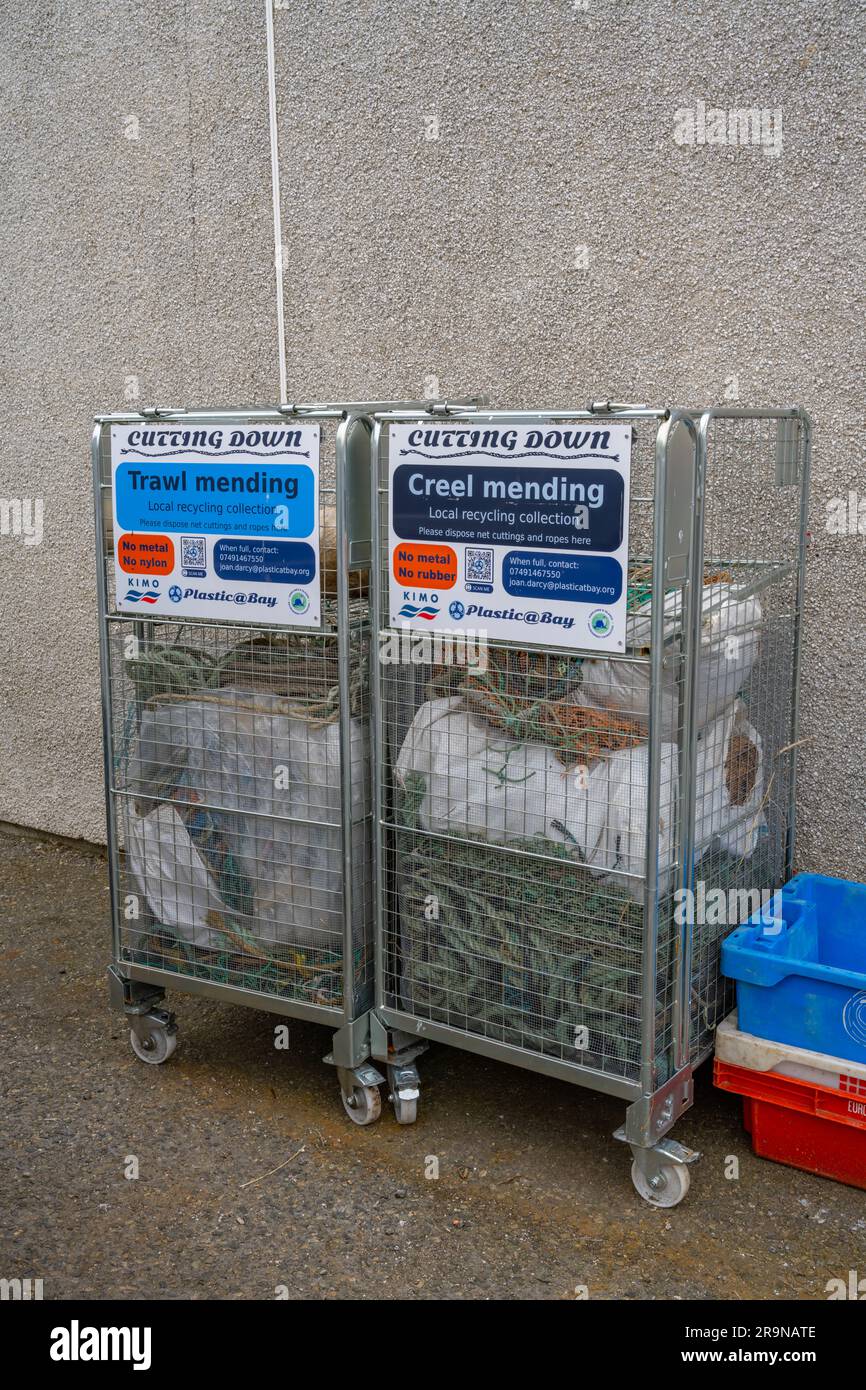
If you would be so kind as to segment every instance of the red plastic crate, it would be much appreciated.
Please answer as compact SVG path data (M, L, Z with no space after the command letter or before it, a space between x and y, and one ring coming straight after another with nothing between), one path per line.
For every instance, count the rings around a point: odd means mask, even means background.
M716 1058L714 1062L714 1080L717 1087L742 1096L744 1125L752 1140L752 1148L757 1155L854 1186L866 1189L866 1098L775 1073L756 1071L730 1064Z

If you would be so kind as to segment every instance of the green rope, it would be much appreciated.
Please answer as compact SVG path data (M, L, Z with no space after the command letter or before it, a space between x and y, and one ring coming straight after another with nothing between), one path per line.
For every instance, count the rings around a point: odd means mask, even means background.
M425 793L424 778L414 773L397 795L396 867L402 932L400 993L410 1011L420 1016L519 1047L632 1078L639 1075L643 944L643 906L621 887L603 883L566 847L539 837L496 846L482 839L442 840L423 831L418 816ZM718 961L721 940L730 928L699 925L694 927L691 1008L694 1052L700 1050L725 1009L725 987L719 986ZM658 1085L670 1075L673 977L679 932L672 893L660 902L656 986L656 1055L660 1061ZM698 876L719 886L740 886L745 875L752 884L771 872L768 860L742 860L714 847L702 859ZM588 1031L585 1048L574 1045L580 1027Z
M216 948L196 947L164 923L157 923L134 949L125 951L125 957L144 965L198 978L328 1007L341 1007L343 1000L343 953L318 950L309 954L292 947L268 945L267 949L282 954L265 955L265 943L260 942L234 918L226 919L226 930L222 933L215 925L211 930L224 936L224 943ZM353 953L354 980L366 978L370 963L368 946L358 946ZM237 941L243 942L250 954L238 949Z
M404 949L402 992L415 1013L505 1042L629 1076L640 1064L640 1012L643 909L621 888L603 884L564 847L540 837L511 842L507 849L480 839L440 840L421 831L417 813L424 795L424 778L413 774L398 797L397 867ZM669 913L660 927L658 998L665 1000L664 980L670 978L674 937ZM578 1027L588 1030L586 1047L575 1047ZM666 1021L664 1006L657 1021L660 1046Z
M169 643L153 642L125 661L125 671L133 686L138 704L196 697L229 686L250 687L264 690L290 700L295 716L319 722L332 722L338 718L340 706L338 648L333 601L325 600L324 632L281 630L248 637L220 654L202 647L193 647L176 640ZM367 635L359 612L350 619L349 693L352 716L363 717L368 707Z
M566 767L579 762L590 763L619 749L634 747L645 740L645 729L637 722L611 711L584 707L573 698L580 681L580 663L546 653L497 648L490 650L486 669L442 667L435 671L426 691L428 697L459 696L467 710L485 720L493 728L503 730L513 741L513 749L526 741L553 747ZM504 769L500 777L508 780Z

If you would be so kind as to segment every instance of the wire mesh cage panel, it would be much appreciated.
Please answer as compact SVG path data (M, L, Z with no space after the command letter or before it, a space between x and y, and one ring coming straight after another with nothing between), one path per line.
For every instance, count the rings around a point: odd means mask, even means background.
M701 470L704 476L703 554L707 568L725 568L755 627L751 638L743 622L729 630L720 644L702 643L701 652L708 686L723 689L732 657L747 640L755 651L748 680L737 689L737 703L754 735L743 739L743 728L733 737L723 770L732 798L743 808L740 823L731 828L734 852L727 855L711 851L696 857L694 875L697 906L704 904L693 929L692 954L690 1057L694 1066L712 1051L715 1027L734 1005L733 987L719 973L721 939L770 895L793 871L796 757L798 742L799 630L803 576L809 455L809 421L802 415L716 411L707 416L700 431ZM693 836L698 846L705 840L705 828L697 815ZM699 726L696 732L699 748L707 733Z
M301 636L246 627L125 620L109 625L116 796L127 893L136 896L140 916L119 918L119 959L318 1005L341 1007L344 1001L341 748L335 631ZM349 780L352 794L352 848L353 956L348 993L360 996L369 976L369 749L364 701L363 616L354 620Z
M759 891L781 883L792 852L799 621L809 424L801 412L604 410L484 415L476 426L529 420L563 429L616 418L632 424L624 651L614 654L533 641L426 639L395 621L388 603L393 561L389 518L391 426L406 416L380 416L375 433L376 568L373 617L379 648L374 668L377 896L377 1012L386 1028L439 1039L618 1094L640 1104L627 1138L641 1146L656 1142L691 1098L686 1084L660 1118L656 1102L706 1054L729 999L719 972L719 942ZM702 911L710 890L725 890L724 913Z
M361 419L310 409L295 418L320 422L318 523L322 618L317 628L226 619L174 618L170 608L116 612L109 423L97 431L96 458L104 597L101 613L110 848L112 865L115 962L124 977L183 988L206 986L260 1006L336 1022L361 1015L371 1002L373 960L368 649L369 641L369 525L366 561L351 556L356 528L352 506L368 511L369 430ZM266 428L276 413L242 416Z

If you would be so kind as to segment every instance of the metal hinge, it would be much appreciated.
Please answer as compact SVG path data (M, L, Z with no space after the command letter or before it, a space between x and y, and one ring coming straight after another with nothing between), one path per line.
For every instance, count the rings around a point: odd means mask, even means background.
M607 400L605 401L594 401L589 404L588 408L589 412L594 414L605 413L611 413L624 410L642 410L648 408L646 403L615 402Z

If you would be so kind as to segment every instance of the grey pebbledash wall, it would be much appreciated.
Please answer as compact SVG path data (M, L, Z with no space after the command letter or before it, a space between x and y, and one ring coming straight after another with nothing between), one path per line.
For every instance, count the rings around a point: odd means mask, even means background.
M815 418L814 473L805 628L800 865L866 878L866 543L852 510L866 495L864 444L863 5L850 0L677 3L673 0L327 0L285 0L276 11L289 397L487 390L496 404L551 405L606 396L657 403L805 404ZM42 544L0 535L3 659L0 663L0 819L97 840L103 836L99 700L88 444L92 414L129 404L260 404L277 398L274 274L266 97L264 0L48 0L36 6L6 6L2 18L4 195L0 203L5 322L0 340L4 394L0 498L44 498ZM742 128L727 112L757 109Z

